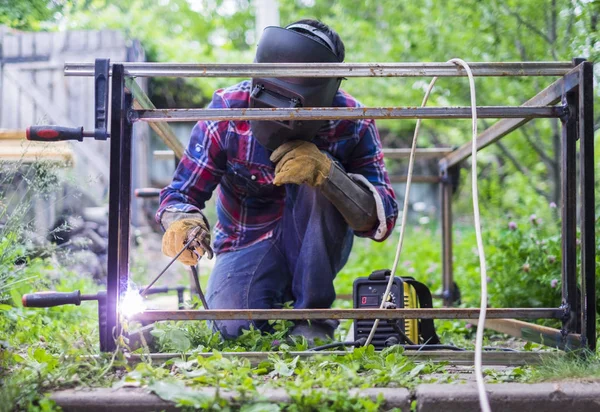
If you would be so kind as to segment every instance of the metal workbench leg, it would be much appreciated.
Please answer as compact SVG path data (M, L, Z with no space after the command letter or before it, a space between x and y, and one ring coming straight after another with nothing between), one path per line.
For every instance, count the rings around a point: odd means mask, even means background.
M580 66L579 91L579 111L578 115L580 146L580 181L581 199L580 210L581 244L581 334L582 346L594 351L596 347L596 319L595 272L595 194L594 161L593 95L593 67L591 62L583 62Z
M564 334L577 332L577 281L576 268L577 264L576 245L576 208L577 204L576 171L577 110L578 100L578 89L567 93L563 97L563 103L569 107L569 115L562 119L561 160L561 191L562 235L561 239L562 259L562 307L564 311L562 330Z
M124 70L123 65L113 64L112 71L111 126L109 209L109 227L106 308L106 321L103 340L100 344L102 351L112 351L116 349L115 337L120 336L119 309L119 298L127 286L128 276L129 239L131 177L131 133L132 129L127 117L127 111L131 104L131 95L124 90Z

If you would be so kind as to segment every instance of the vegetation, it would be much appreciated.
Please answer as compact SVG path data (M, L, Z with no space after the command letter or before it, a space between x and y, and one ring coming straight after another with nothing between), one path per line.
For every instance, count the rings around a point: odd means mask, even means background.
M287 322L275 322L272 335L249 331L235 341L222 342L204 323L164 322L154 330L151 347L138 350L142 355L149 349L177 354L173 359L158 365L143 355L141 362L131 362L125 340L114 355L99 354L96 306L92 303L44 309L24 309L20 303L22 294L45 289L64 291L79 289L90 294L102 287L58 265L53 249L43 254L35 253L29 236L28 197L12 198L5 191L18 175L27 187L43 196L54 191L61 177L56 167L40 164L25 170L14 164L0 164L0 316L0 409L43 411L57 409L44 394L55 389L72 387L125 386L144 387L187 408L263 410L377 410L382 401L347 395L348 388L399 386L411 388L422 382L447 382L455 379L442 365L413 362L396 347L377 355L372 348L360 348L343 356L325 356L308 360L275 354L256 366L241 358L224 358L220 351L290 351L307 349L305 340L286 340ZM600 53L598 24L600 3L586 0L548 0L541 8L538 2L460 0L405 2L390 0L299 0L279 2L282 23L313 16L333 26L347 43L347 61L444 61L457 56L469 61L569 60L579 55L596 61ZM536 121L479 154L480 192L492 307L556 306L560 300L560 222L558 196L560 126L556 121ZM141 41L151 61L226 62L252 62L255 41L253 4L246 0L128 0L117 2L102 0L24 0L0 3L0 24L24 30L117 29ZM398 274L414 276L441 292L440 231L434 207L410 214L416 216L405 243ZM475 306L479 300L479 274L471 216L469 185L461 184L455 196L454 269L464 306ZM487 371L488 382L530 382L564 379L599 379L600 355L592 354L585 360L563 356L535 368L523 367L504 372ZM427 82L421 79L351 79L342 86L369 106L414 105L420 102ZM157 80L150 83L151 96L158 107L187 107L205 105L215 88L228 85L233 79ZM349 263L335 280L338 293L350 293L353 279L392 265L396 235L383 244L357 240ZM478 101L481 105L518 105L551 82L542 78L477 79ZM421 146L451 146L467 142L469 122L427 121L423 123ZM430 102L434 105L464 105L469 101L465 79L440 79ZM461 321L437 321L436 325L444 342L472 348L473 326ZM414 122L379 122L385 147L407 146ZM268 405L258 396L265 387L284 388L296 405ZM240 405L228 405L219 394L205 395L191 389L210 386L238 392ZM504 338L490 332L486 337L488 344ZM525 350L542 350L538 345L522 342ZM461 183L470 180L469 170L461 170ZM403 166L389 162L390 169L401 171ZM207 359L201 354L208 351L216 352ZM335 305L348 307L348 302L340 301ZM311 389L328 387L328 393Z

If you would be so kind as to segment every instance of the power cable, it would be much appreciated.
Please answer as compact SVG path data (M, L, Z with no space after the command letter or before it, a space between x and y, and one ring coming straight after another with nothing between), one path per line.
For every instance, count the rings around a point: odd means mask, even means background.
M477 181L477 146L476 142L477 131L476 93L473 75L468 64L461 59L455 58L447 62L462 66L468 75L471 101L472 125L472 189L474 216L474 220L480 264L481 284L481 296L479 320L477 327L475 354L475 372L481 410L485 412L491 412L483 378L482 368L483 335L487 306L487 278L484 249L481 231ZM380 309L383 309L391 290L398 264L403 244L406 226L410 190L412 179L417 140L422 120L418 118L415 129L410 154L399 238L395 257L390 276L382 301ZM434 77L429 84L422 102L421 107L425 106L436 81L438 77ZM376 319L366 341L365 346L370 344L374 336L380 320Z

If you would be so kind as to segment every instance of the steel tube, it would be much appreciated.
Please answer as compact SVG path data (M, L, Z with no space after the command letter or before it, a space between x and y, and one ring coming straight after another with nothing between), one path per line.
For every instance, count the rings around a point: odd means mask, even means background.
M466 77L466 72L460 67L451 63L282 63L218 64L154 63L122 62L125 68L127 76L138 77L238 77L242 78L257 77L416 77ZM510 63L492 62L470 62L470 66L474 76L561 76L567 73L573 66L572 62L514 62ZM64 66L64 76L93 76L93 63L67 62Z
M125 109L124 72L123 66L115 65L111 82L111 98L110 149L109 212L107 271L106 309L105 322L102 326L100 347L102 351L112 351L116 349L114 338L114 332L120 329L119 315L120 279L123 266L121 261L123 257L122 208L124 203L123 198L126 194L122 189L124 183L122 179L124 171L123 147L126 139L125 123L123 114ZM129 225L129 217L127 216L126 224Z
M563 94L574 89L578 86L579 76L579 71L575 68L562 78L559 79L547 87L542 91L524 103L521 107L525 107L551 105L560 101ZM518 119L504 119L499 121L481 133L477 138L477 150L480 150L497 141L501 138L523 125L529 122L532 118L522 118ZM444 158L448 167L458 164L471 156L471 150L472 143L469 142L464 144Z
M479 308L437 308L433 309L401 309L397 310L375 309L296 309L292 310L278 309L192 310L168 311L150 310L135 315L130 319L145 322L168 320L265 320L280 319L284 320L331 319L467 319L476 319L479 315ZM487 314L487 318L519 318L528 319L551 318L560 318L563 313L561 309L551 308L489 308Z
M415 157L421 159L441 158L454 150L451 148L416 148ZM383 148L382 150L385 158L390 159L402 159L409 158L411 149L407 148ZM174 156L174 152L170 150L155 150L153 153L153 158L157 160L173 160Z
M452 197L453 185L448 175L448 171L444 169L441 174L441 178L442 182L439 186L441 206L442 258L442 293L443 303L445 307L449 307L453 305L455 300L454 292L453 269L453 261L452 217Z
M596 287L595 214L594 138L593 95L593 66L591 62L583 62L580 66L581 73L579 87L579 110L580 166L580 189L581 197L580 214L581 250L581 328L582 344L595 353L596 348Z
M231 109L171 109L135 110L132 114L132 120L150 122L160 122L164 121L183 122L206 120L218 121L241 120L314 120L341 119L471 119L471 107L395 107L367 108L325 107L323 108L265 108ZM477 117L482 118L554 118L561 117L564 113L564 109L559 106L538 106L528 107L491 106L477 108Z
M561 222L562 282L562 306L565 311L565 316L563 320L563 331L569 333L577 332L577 253L575 240L576 236L576 211L577 203L576 170L577 116L578 94L576 90L564 94L564 103L569 105L572 114L562 121L561 149Z
M516 352L484 351L482 355L484 365L499 365L514 366L534 364L538 364L545 360L559 356L556 352ZM445 350L427 351L421 351L407 350L402 354L414 362L424 361L437 363L444 362L454 365L474 365L474 351L449 351ZM226 358L246 358L253 366L273 356L286 356L306 358L329 356L341 356L350 355L352 351L300 351L278 352L219 352L219 356ZM128 359L134 362L149 360L154 363L163 363L168 360L182 357L182 353L152 353L144 354L130 353ZM208 358L214 356L215 352L199 352L192 354L185 354L186 357L201 357ZM82 358L96 359L98 355L90 355Z
M454 150L451 148L417 148L415 152L415 158L422 159L429 159L440 158L452 152ZM383 148L384 157L388 159L402 159L410 157L411 149L409 148Z
M440 179L438 176L418 175L412 175L412 183L439 183ZM393 175L389 177L391 183L404 183L408 180L406 175Z

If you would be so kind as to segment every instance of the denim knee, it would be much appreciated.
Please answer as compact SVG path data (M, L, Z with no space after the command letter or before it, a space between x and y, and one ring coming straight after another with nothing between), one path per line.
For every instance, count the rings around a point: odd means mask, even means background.
M223 320L219 321L213 321L213 330L220 332L222 337L227 340L234 339L238 337L242 334L242 330L249 330L251 326L251 321L243 320Z

